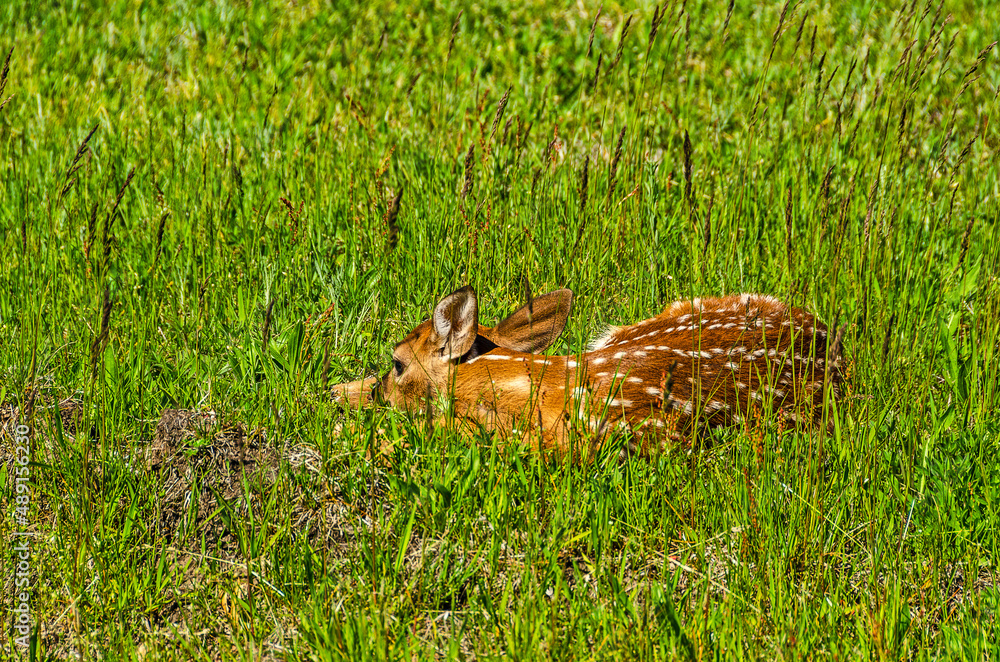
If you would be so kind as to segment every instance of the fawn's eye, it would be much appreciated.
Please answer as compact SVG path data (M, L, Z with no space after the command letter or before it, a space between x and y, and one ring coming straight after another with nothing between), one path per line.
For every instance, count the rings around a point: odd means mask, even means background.
M401 376L402 372L403 372L405 367L403 363L394 357L392 360L394 372L395 372L396 376Z

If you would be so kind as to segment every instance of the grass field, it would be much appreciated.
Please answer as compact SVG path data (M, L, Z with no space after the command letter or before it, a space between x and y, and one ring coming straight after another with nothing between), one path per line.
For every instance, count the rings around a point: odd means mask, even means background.
M535 2L528 6L376 2L351 8L314 3L84 2L2 5L0 98L0 442L3 656L43 659L929 659L997 660L1000 473L1000 196L997 19L990 3L782 3L670 2L666 6ZM678 298L750 291L774 294L842 328L850 382L829 435L783 430L770 420L709 434L650 458L615 459L624 439L609 438L595 462L576 465L383 408L347 414L329 399L331 385L389 369L389 350L447 291L475 285L487 324L519 306L525 295L569 286L576 294L570 325L552 351L578 352L604 324L638 321ZM30 578L31 646L15 639L20 576ZM30 492L18 491L19 427L30 426ZM30 570L19 576L15 550L30 532Z

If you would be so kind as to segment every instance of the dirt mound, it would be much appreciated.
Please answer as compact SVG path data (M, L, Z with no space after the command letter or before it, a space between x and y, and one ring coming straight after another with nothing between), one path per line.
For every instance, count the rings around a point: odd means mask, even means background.
M278 499L292 504L292 530L305 532L311 544L334 548L354 539L353 526L345 524L356 520L339 497L339 485L324 478L321 455L315 448L301 445L292 447L271 442L263 429L247 430L242 423L227 421L215 411L163 410L145 458L146 467L159 474L163 492L160 501L160 534L170 539L207 534L224 547L236 544L239 532L234 529L241 525L245 530L247 519L271 527L279 523L267 521L268 502Z

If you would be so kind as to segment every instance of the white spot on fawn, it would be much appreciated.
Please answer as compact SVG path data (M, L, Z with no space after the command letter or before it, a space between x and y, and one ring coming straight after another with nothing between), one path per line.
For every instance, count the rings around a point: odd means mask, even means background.
M520 376L506 381L507 387L518 390L526 390L530 389L531 385L530 379L525 376Z
M662 392L659 388L655 387L646 387L645 392L649 395L655 397L661 397Z
M644 379L637 377L630 377L625 380L630 383L643 383Z
M598 338L592 342L589 348L590 351L597 351L606 347L611 340L621 331L623 327L611 326Z

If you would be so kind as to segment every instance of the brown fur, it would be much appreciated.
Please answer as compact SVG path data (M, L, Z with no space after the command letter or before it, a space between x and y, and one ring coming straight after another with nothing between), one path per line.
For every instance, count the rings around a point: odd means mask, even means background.
M773 411L796 423L812 426L822 423L824 392L840 396L839 356L830 356L832 341L825 326L809 314L765 295L748 294L672 303L658 316L630 326L612 328L585 353L574 356L546 356L510 347L546 348L561 331L570 306L557 307L544 326L546 335L533 344L523 322L507 325L521 340L511 343L494 329L477 326L475 292L467 287L441 299L431 319L421 323L395 347L393 358L402 371L392 370L379 380L363 380L376 397L402 409L425 409L428 395L451 408L457 418L518 436L532 429L545 447L566 451L572 437L597 443L610 429L628 430L637 450L690 431L697 423L713 426L739 422L755 411Z

